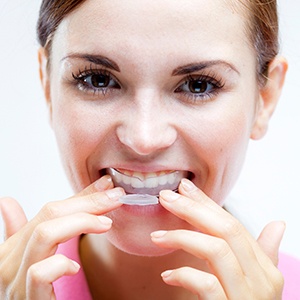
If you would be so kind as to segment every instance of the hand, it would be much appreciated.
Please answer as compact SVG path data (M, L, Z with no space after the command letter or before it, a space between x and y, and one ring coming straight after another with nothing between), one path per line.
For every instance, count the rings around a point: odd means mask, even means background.
M0 207L5 226L6 241L0 245L0 299L46 299L55 299L52 283L64 275L73 275L77 273L80 267L77 263L62 255L55 255L58 244L65 242L70 239L84 233L94 233L99 234L108 231L111 227L111 219L101 215L117 208L121 205L117 199L125 193L121 188L114 188L109 176L104 176L77 195L65 200L46 204L38 214L29 222L19 204L11 198L0 199Z
M181 249L195 256L208 262L209 272L188 267L167 271L161 275L166 284L184 287L196 295L200 299L260 300L266 300L281 299L283 284L283 278L277 267L278 250L286 225L282 222L274 222L266 225L257 242L236 219L204 194L190 181L183 179L179 187L179 194L169 191L162 191L160 195L160 202L163 207L195 227L197 231L182 230L152 232L152 239L158 246L175 249Z

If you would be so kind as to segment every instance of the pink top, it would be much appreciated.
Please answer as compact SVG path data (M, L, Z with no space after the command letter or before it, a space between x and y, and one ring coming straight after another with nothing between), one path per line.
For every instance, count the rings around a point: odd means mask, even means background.
M73 276L67 276L63 277L54 283L54 287L57 300L92 300L92 299L85 276L82 267L77 275ZM279 257L279 268L284 276L285 280L285 285L283 295L283 300L300 300L300 261L290 256L281 253ZM65 243L60 245L57 253L60 253L80 263L79 250L78 252L79 242L79 236Z

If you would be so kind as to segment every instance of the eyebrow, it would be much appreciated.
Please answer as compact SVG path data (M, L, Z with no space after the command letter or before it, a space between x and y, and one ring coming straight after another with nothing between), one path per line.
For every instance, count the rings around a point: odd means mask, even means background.
M93 63L97 65L101 65L107 68L120 72L120 69L118 65L112 60L104 56L99 55L85 54L76 53L68 55L61 59L61 61L63 61L67 59L80 59L85 60L89 62Z
M190 74L195 72L200 71L207 68L215 66L224 66L234 71L238 74L240 75L239 71L231 64L225 61L221 60L214 60L212 61L206 61L199 63L193 63L178 67L172 72L172 76L176 76Z

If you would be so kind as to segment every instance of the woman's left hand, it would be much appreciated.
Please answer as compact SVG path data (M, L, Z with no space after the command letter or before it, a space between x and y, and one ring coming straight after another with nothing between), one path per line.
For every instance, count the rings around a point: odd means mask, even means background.
M160 231L152 233L152 239L154 243L161 247L176 249L181 249L208 263L209 273L185 266L181 268L164 272L161 278L168 284L185 288L197 295L199 299L216 299L245 300L250 299L261 300L281 299L283 287L283 276L277 268L278 250L286 225L282 222L272 222L265 227L257 241L249 233L240 222L209 198L190 181L183 179L179 187L179 194L171 191L162 191L160 195L160 203L166 209L195 227L195 231L184 230Z

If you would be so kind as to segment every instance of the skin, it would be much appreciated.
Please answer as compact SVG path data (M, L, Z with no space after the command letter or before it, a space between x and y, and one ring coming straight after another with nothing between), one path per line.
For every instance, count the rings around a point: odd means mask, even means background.
M9 239L0 247L0 260L9 264L11 270L1 284L3 292L22 298L26 294L33 299L39 299L39 293L53 297L52 282L64 274L75 274L79 267L65 257L53 256L58 244L82 233L89 233L82 238L80 247L83 266L94 297L132 299L196 299L280 299L283 285L282 277L276 267L278 250L284 229L282 221L268 224L257 242L239 222L222 208L225 199L239 175L250 138L259 139L264 135L280 94L287 68L286 62L280 58L274 59L269 70L269 79L263 88L258 85L256 73L256 53L249 45L245 32L245 17L235 11L224 0L208 1L110 1L88 1L64 19L55 32L50 60L43 48L39 52L41 79L49 109L51 124L56 135L66 173L76 193L74 198L47 204L36 217L28 223L21 209L14 200L1 200L0 204ZM119 168L147 173L167 170L185 170L190 172L192 181L183 179L178 192L162 191L156 209L149 208L129 210L116 201L125 192L113 186L108 176L100 178L100 172L109 167ZM87 78L90 69L98 73L104 70L106 78L110 78L109 86L95 91L79 78ZM199 79L208 81L203 94L192 93L188 84ZM13 221L16 214L20 216L17 223ZM17 247L19 236L24 237ZM100 276L93 276L95 269Z

